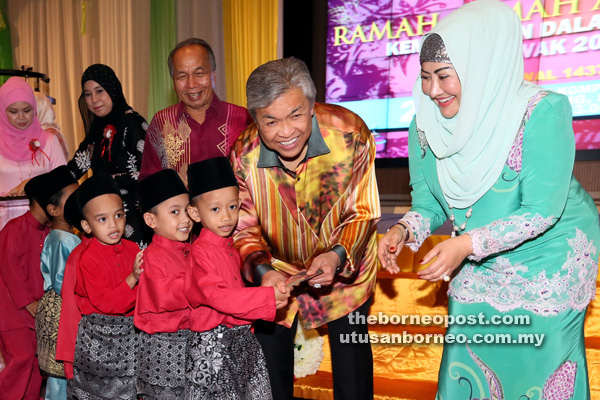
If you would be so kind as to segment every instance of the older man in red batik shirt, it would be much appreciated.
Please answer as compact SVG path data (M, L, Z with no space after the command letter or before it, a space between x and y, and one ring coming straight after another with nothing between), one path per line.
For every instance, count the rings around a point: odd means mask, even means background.
M220 100L213 90L216 65L214 54L209 44L201 39L192 38L179 43L169 56L169 70L180 102L157 113L153 118L147 131L140 175L140 180L160 170L170 168L176 170L187 186L187 167L192 163L215 157L228 156L231 148L239 135L250 123L251 119L246 109Z

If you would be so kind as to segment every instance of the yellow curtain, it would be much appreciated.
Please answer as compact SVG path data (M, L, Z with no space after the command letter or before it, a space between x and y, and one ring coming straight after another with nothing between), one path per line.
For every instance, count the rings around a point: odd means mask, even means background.
M226 83L228 101L241 106L246 106L245 84L249 75L255 68L264 63L277 58L278 16L279 9L278 0L223 0L223 19L225 46Z

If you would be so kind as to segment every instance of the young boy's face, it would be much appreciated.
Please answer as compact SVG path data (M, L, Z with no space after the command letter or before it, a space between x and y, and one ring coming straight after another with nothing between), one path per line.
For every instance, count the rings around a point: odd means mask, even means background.
M94 198L87 203L83 209L83 213L84 219L81 223L82 227L86 233L91 234L102 243L108 245L112 245L120 243L125 227L125 214L122 201L119 195L115 194L106 194Z
M147 225L154 230L154 233L171 240L180 242L187 241L192 227L192 222L187 213L187 208L189 204L189 198L188 194L182 194L166 200L158 205L153 212L148 212L144 214L144 219Z
M194 198L192 203L188 209L188 213L194 221L202 223L203 227L222 237L228 237L232 233L236 226L238 219L240 202L238 186L231 186L208 192Z

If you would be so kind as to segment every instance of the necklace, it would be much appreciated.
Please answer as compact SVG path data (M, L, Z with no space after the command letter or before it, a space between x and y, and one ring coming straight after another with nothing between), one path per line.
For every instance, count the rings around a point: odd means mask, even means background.
M452 224L453 228L453 230L451 234L451 237L456 237L460 232L465 230L469 218L471 217L472 213L472 208L471 206L465 214L466 219L464 223L459 226L455 225L455 217L453 213L453 208L452 206L448 204L449 209L451 214L449 218Z

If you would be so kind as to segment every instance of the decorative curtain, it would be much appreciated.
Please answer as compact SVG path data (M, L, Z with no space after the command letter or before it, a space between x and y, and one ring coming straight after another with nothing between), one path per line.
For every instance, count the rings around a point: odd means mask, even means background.
M4 0L0 0L0 69L13 69L13 58L11 40L10 31L7 18L6 17L6 9ZM7 76L4 77L0 76L0 84L4 83L9 77Z
M276 59L278 55L279 15L279 0L223 0L223 20L225 43L226 80L228 101L242 106L246 105L245 85L248 77L255 68L268 61Z
M148 123L155 113L160 110L176 103L177 97L173 89L173 84L169 73L167 60L170 52L176 45L177 18L176 9L176 0L151 0L150 43L150 58L149 62L150 66L148 112Z
M55 111L68 145L71 156L85 135L77 103L81 90L80 78L86 67L94 63L103 63L112 67L121 81L128 103L149 121L154 112L177 102L167 66L168 54L177 42L193 36L207 40L215 52L217 63L215 90L223 100L245 106L245 82L251 71L263 62L278 58L281 33L278 21L281 0L165 0L48 0L42 1L20 0L7 0L4 9L0 0L0 10L6 10L1 19L10 27L10 33L0 29L0 49L3 53L8 48L2 40L6 37L12 38L14 66L29 65L36 71L46 73L51 79L49 84L41 83L40 91L57 99Z
M121 81L127 102L144 117L148 108L148 97L150 38L150 2L143 0L52 0L38 1L8 0L8 12L4 17L10 25L15 66L30 65L36 71L46 73L51 79L49 84L40 83L40 91L57 99L55 111L68 145L71 156L85 135L77 101L81 93L81 76L86 67L94 63L103 63L112 67ZM85 9L85 25L81 18Z
M208 42L213 50L217 66L214 90L221 99L227 101L227 97L225 81L225 57L223 27L223 13L222 0L177 0L177 42L193 37L200 38Z

